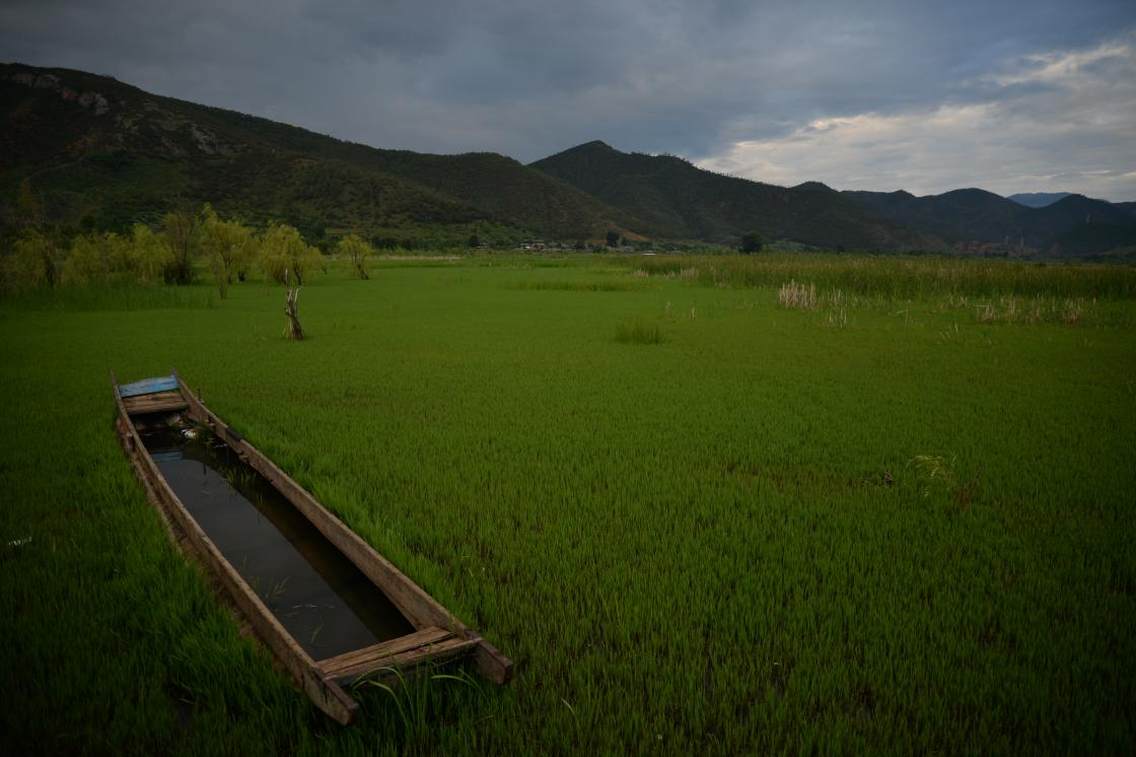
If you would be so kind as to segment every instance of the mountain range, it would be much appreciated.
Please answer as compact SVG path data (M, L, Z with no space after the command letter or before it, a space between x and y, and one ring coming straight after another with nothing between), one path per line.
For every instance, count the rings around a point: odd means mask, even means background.
M211 202L218 211L256 225L279 219L295 225L311 242L323 244L353 230L382 246L463 243L472 235L501 244L531 237L568 242L597 241L614 231L630 241L735 244L742 235L757 230L766 240L830 249L1084 256L1136 251L1136 203L1111 203L1070 194L1038 208L1039 198L1009 199L974 188L921 197L902 192L838 191L814 181L789 188L708 172L679 157L622 152L600 141L589 142L526 165L496 153L436 155L368 147L253 116L155 95L114 79L74 70L2 64L0 68L0 237L10 234L21 223L16 206L22 187L32 189L47 220L67 230L120 230L135 222L154 223L168 210Z
M1032 193L1018 193L1007 196L1007 198L1022 205L1035 208L1046 207L1074 193L1067 192L1034 192Z

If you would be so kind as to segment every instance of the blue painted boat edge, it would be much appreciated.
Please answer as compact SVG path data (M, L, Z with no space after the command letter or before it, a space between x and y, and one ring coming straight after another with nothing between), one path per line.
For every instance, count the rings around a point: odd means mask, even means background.
M169 376L153 377L130 383L119 385L118 390L120 397L124 398L144 395L168 391L175 391L179 388L176 376Z

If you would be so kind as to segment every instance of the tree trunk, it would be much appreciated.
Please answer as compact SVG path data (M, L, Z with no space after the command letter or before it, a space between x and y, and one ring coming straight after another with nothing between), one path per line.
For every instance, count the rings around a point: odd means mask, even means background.
M285 330L286 337L295 340L304 340L302 327L298 318L297 301L300 287L296 287L287 289L285 308L284 311L288 319L288 323Z

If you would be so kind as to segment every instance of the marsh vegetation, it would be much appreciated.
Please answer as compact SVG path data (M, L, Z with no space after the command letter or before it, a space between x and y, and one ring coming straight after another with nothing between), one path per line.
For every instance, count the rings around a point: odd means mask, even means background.
M350 260L319 259L328 272L304 279L306 342L291 345L280 338L279 290L264 270L230 286L223 300L215 284L57 287L0 299L0 387L11 402L1 415L0 666L9 673L0 731L10 752L50 751L302 753L418 750L438 753L609 752L1128 752L1136 739L1130 709L1136 698L1136 554L1131 515L1136 479L1136 272L1117 267L826 255L517 257L483 254L452 260L371 260L365 281ZM321 718L214 600L207 581L173 549L114 441L107 376L144 377L174 366L239 430L425 589L507 651L518 665L512 686L493 690L443 672L393 690L371 687L360 726L341 730ZM804 287L810 307L798 308L779 294Z

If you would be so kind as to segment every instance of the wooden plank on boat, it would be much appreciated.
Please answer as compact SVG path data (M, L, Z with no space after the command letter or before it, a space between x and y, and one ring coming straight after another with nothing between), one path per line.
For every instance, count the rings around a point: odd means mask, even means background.
M458 636L474 641L478 645L473 657L479 673L495 683L504 684L512 678L512 662L494 647L464 625L432 597L349 528L251 443L233 431L198 399L175 372L182 394L188 403L190 415L210 428L252 467L269 481L338 549L386 595L417 629L437 626L451 630Z
M142 405L156 402L172 400L184 401L180 390L175 390L156 392L147 394L137 395L122 398L125 405L128 409L131 405L138 404Z
M130 415L164 412L174 412L187 409L188 405L180 391L175 390L142 395L138 395L121 399L126 411Z
M362 659L352 665L340 665L324 669L327 676L338 681L349 682L369 675L379 673L381 677L429 663L441 663L469 653L477 646L478 641L451 635L435 642L424 644L392 654Z
M320 668L329 675L340 671L415 648L453 638L454 634L448 630L435 627L429 627L404 636L378 643L318 661Z
M354 720L359 705L335 682L326 678L315 663L276 619L251 588L224 557L184 507L147 452L136 430L130 421L116 384L115 399L121 416L124 420L129 441L124 437L126 452L151 492L157 495L156 505L160 506L182 532L198 557L213 571L259 637L273 652L313 702L318 707L338 722L346 724Z

